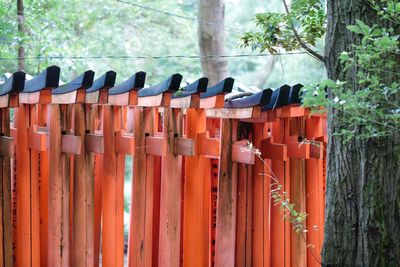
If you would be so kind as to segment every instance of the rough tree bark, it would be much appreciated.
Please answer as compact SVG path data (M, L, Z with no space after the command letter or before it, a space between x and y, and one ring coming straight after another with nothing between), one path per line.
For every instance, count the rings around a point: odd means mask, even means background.
M400 212L400 133L393 133L390 137L363 141L352 141L346 144L340 136L331 135L340 127L337 118L344 115L334 110L330 110L330 115L328 120L329 134L327 183L326 192L326 201L325 234L322 255L322 262L324 266L400 266L400 232L399 228ZM345 80L357 90L363 90L356 85L355 68L344 72L344 66L340 64L338 58L341 51L351 51L351 45L360 41L358 36L347 30L345 26L355 24L355 19L359 19L370 25L383 23L377 17L374 11L369 8L368 0L328 0L328 27L325 56L327 69L329 78ZM384 77L393 81L395 77Z
M23 0L17 0L17 18L18 32L21 37L25 31L24 12ZM18 70L24 71L25 69L25 52L23 44L23 43L22 39L18 47Z
M200 56L221 55L226 55L224 31L224 0L198 0L198 36L200 52ZM228 65L226 58L218 58L214 57L212 58L203 58L201 62L203 73L205 76L209 78L209 85L214 85L219 81L229 76Z

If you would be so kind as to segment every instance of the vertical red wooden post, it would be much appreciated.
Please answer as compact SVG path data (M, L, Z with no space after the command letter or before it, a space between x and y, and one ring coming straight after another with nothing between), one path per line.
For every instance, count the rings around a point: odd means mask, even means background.
M153 134L154 130L154 122L153 124L154 112L151 108L135 107L133 112L134 114L133 120L134 128L135 150L133 161L132 194L131 197L131 216L129 237L128 258L128 266L150 266L154 265L153 256L154 251L152 251L153 235L153 212L152 208L153 204L153 172L154 156L150 155L146 155L146 144L145 140L146 134Z
M306 189L307 193L306 206L306 211L308 215L306 219L306 225L308 229L307 236L307 242L310 246L307 250L307 266L320 266L319 260L322 243L321 242L321 237L323 234L323 225L321 225L321 216L323 219L323 212L320 211L324 209L323 194L323 181L324 177L323 170L323 158L311 158L306 160ZM306 119L306 139L312 140L323 135L322 124L322 117L311 117Z
M49 175L49 196L48 249L48 266L70 266L69 235L70 221L69 196L70 184L69 177L70 173L69 164L69 156L62 152L62 133L71 128L69 114L69 108L66 105L50 104L50 157L51 159L49 163L50 168Z
M270 266L270 250L271 252L269 231L270 223L269 217L270 209L270 179L267 174L271 175L267 168L260 159L256 159L255 163L253 166L253 227L252 250L252 264L255 266ZM261 142L264 138L264 127L268 127L268 124L262 123L253 123L253 146L259 149L261 148Z
M72 264L75 266L94 266L94 177L94 172L93 165L94 157L92 153L86 151L86 133L94 133L94 113L91 106L79 103L73 105L74 113L74 135L80 137L81 145L80 154L74 155L73 196L73 231Z
M209 224L210 202L209 200L210 190L211 161L202 155L195 155L197 156L185 158L185 177L184 200L183 245L184 249L183 254L183 266L209 266L209 255L210 243ZM202 109L187 109L186 120L186 131L187 137L197 141L198 134L206 131L206 122L205 111Z
M159 251L159 257L158 262L160 266L180 266L180 246L181 242L180 238L181 228L181 192L182 156L174 154L174 142L175 136L182 136L182 111L179 109L164 108L163 119L163 136L167 141L167 151L166 155L162 157L162 161L160 203L160 228Z
M94 167L95 171L94 178L94 266L97 267L99 266L100 252L101 228L102 206L102 194L103 172L103 154L96 154L94 160Z
M15 123L17 130L17 135L18 145L16 148L16 159L18 163L17 174L17 209L16 254L15 262L16 266L31 266L32 262L31 247L32 238L31 225L31 195L30 154L28 143L27 129L29 128L29 105L20 104L17 115L15 118Z
M215 266L234 266L235 260L236 222L237 186L237 163L232 161L232 144L237 138L237 125L238 121L234 119L222 119L221 126L221 146L219 167L218 188L217 211L216 240Z
M285 266L285 246L284 242L285 234L284 225L285 223L281 213L278 206L271 205L271 266ZM284 123L281 118L274 122L270 123L271 127L271 135L273 138L274 143L283 143L284 135ZM284 185L285 177L285 162L280 160L271 160L271 168L273 173L272 175L278 180L281 185ZM273 188L277 188L274 185Z
M290 161L290 177L291 181L290 186L290 199L291 203L295 205L296 211L301 212L306 212L306 186L305 163L305 159L291 158ZM290 259L291 257L292 266L306 266L307 262L307 247L304 238L306 234L301 232L297 233L293 230L291 230L290 242L291 244ZM305 117L296 117L294 118L289 118L288 121L289 125L288 126L290 132L290 136L294 136L305 137ZM288 227L292 228L294 227L290 223Z
M37 161L39 181L40 188L39 190L40 198L39 196L40 209L39 207L40 213L40 266L47 267L48 245L48 211L49 183L48 185L49 177L49 153L46 149L46 151L37 151ZM43 127L48 127L47 114L48 116L48 104L37 104L38 112L37 125Z
M13 237L12 224L11 183L11 166L10 157L4 155L0 157L0 202L0 226L1 224L0 234L1 238L0 239L1 258L0 265L3 266L13 266ZM10 118L9 107L5 108L1 108L0 111L1 126L0 130L0 134L8 137L10 136Z
M103 111L104 121L104 125L103 129L104 133L103 182L102 190L103 194L102 205L103 212L102 213L103 228L102 235L102 260L104 266L123 266L124 262L124 241L123 218L124 196L123 192L124 174L124 155L116 154L115 149L115 132L121 128L121 112L119 107L108 106L104 106Z

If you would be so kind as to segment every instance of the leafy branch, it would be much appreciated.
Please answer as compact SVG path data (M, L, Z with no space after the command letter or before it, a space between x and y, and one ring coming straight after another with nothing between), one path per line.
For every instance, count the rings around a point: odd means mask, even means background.
M261 175L271 179L270 188L271 198L273 202L274 206L279 206L280 211L283 213L283 218L288 221L292 226L293 230L302 237L303 241L306 243L307 249L311 249L313 256L317 262L321 263L321 259L315 251L315 247L313 244L307 243L307 239L305 234L309 231L306 226L306 220L307 214L303 211L299 211L295 209L295 204L291 203L291 202L286 191L284 191L283 185L280 183L277 177L274 173L271 168L263 158L259 149L255 148L251 142L248 142L246 147L242 149L245 151L251 151L263 164L268 170L270 174L266 173L262 173ZM309 141L304 141L305 143Z

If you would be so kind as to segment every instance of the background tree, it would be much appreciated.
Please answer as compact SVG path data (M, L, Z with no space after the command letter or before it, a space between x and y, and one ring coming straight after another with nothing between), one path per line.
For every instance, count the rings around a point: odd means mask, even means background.
M225 41L224 22L225 5L223 0L207 1L209 0L198 0L198 36L200 52L200 55L204 56L217 55L226 55ZM205 58L201 60L201 64L204 75L209 78L209 84L213 85L225 78L229 76L228 66L228 62L226 58Z
M328 106L328 166L326 192L326 211L324 243L322 254L322 264L326 266L397 266L400 260L400 246L398 242L400 232L397 227L400 211L400 105L399 74L400 62L399 51L400 1L381 0L327 1L327 26L326 28L323 1L313 0L297 0L292 2L292 10L286 9L286 14L278 13L263 13L256 16L257 24L261 27L261 32L249 33L242 37L243 44L261 50L268 50L275 54L278 47L287 50L305 49L312 56L324 61L329 79L307 88L303 99L306 105L313 107ZM318 55L313 47L324 34L326 29L325 57ZM325 98L325 88L328 87L329 99Z

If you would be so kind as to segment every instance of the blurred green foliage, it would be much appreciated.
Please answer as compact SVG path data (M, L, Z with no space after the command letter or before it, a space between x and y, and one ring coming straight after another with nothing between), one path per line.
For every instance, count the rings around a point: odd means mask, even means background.
M198 55L197 23L195 19L197 15L197 0L168 1L154 0L125 0L131 2L180 15L194 18L194 21L171 16L116 1L100 0L96 1L68 0L63 1L53 0L24 0L26 34L18 35L17 30L16 1L5 0L0 3L0 57L16 57L18 44L23 40L27 57L44 57L53 56L68 57L63 59L26 59L26 72L33 76L51 64L59 65L62 70L62 80L66 82L87 69L93 69L98 75L113 68L117 73L117 83L122 81L137 71L142 70L148 73L147 84L154 84L175 72L181 73L188 82L201 77L200 60L195 58L142 59L70 59L69 56L128 56ZM281 0L263 1L241 0L227 0L225 9L226 41L228 54L252 53L249 49L237 47L242 33L256 29L253 20L255 13L262 11L271 11L284 12ZM324 65L304 55L275 56L276 63L265 87L276 87L283 83L308 82L317 82L324 74ZM259 84L259 75L267 71L265 64L267 57L244 57L242 58L229 58L229 68L232 76L237 80L249 86ZM0 73L16 71L17 60L1 60Z

